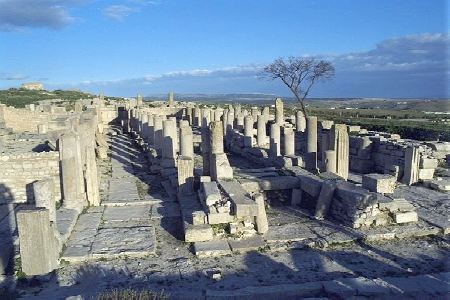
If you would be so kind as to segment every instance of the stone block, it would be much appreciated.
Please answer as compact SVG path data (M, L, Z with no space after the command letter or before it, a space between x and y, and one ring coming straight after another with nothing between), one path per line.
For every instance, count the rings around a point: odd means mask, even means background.
M440 180L432 180L430 183L430 187L435 190L442 192L446 192L450 191L450 180L448 179L444 179Z
M350 207L354 207L359 209L367 207L368 205L372 205L376 203L376 194L370 192L363 188L349 182L342 181L337 183L335 195L339 198L345 202L346 206Z
M221 195L216 182L212 181L214 182L202 182L201 185L201 189L203 194L204 200L207 206L210 206L221 200Z
M318 197L318 198L315 211L315 217L319 219L323 219L327 215L333 198L334 192L336 188L336 181L327 180L323 182L320 193Z
M367 174L362 177L362 186L372 192L387 194L393 194L396 187L396 178L393 176L386 174Z
M405 212L414 211L414 206L406 200L401 198L399 199L391 199L391 201L385 202L384 201L379 203L379 209L382 210L387 210L393 213L394 212Z
M214 154L211 154L211 159L210 163L211 165L211 178L214 180L221 178L222 179L232 179L233 177L233 170L230 165L227 157L226 154L222 153L216 154L212 153Z
M212 239L213 239L213 230L211 226L212 225L207 224L195 225L185 222L184 224L185 240L187 242L197 242L208 241Z
M49 210L42 208L21 209L17 214L17 224L19 233L20 245L20 251L22 267L23 272L28 275L43 275L48 273L57 268L60 248L59 241L57 234L56 228L51 225L49 217Z
M434 174L435 170L436 169L419 169L419 173L418 178L421 180L429 180L433 179Z
M300 181L298 177L292 176L275 176L273 177L265 177L259 180L259 185L262 190L280 190L291 189L300 187Z
M408 212L397 212L393 214L394 217L394 221L399 224L413 222L417 222L418 220L418 216L416 212L412 211Z
M258 206L255 201L254 201L247 196L246 192L240 185L236 180L231 181L219 180L219 184L224 190L226 194L230 197L232 204L232 211L237 217L252 216L258 216Z
M210 241L196 242L194 244L194 250L195 254L199 257L207 257L220 256L232 254L228 243L226 240L212 240L214 241Z
M237 240L235 239L229 239L228 242L230 247L233 252L239 251L240 252L245 252L257 250L265 246L265 244L261 236L257 235L252 237L244 239Z
M230 214L229 212L221 212L211 211L211 212L207 214L208 224L212 225L219 224L224 224L232 222L234 222L235 218L235 216Z
M322 186L323 180L317 176L316 176L312 174L307 174L309 175L302 175L298 176L300 180L301 189L308 194L313 197L316 198L318 197Z

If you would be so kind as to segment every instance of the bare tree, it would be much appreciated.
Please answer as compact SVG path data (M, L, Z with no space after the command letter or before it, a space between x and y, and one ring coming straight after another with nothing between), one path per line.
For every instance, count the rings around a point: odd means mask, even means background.
M279 78L291 91L301 106L302 112L306 115L305 103L304 102L310 91L312 86L317 82L324 79L328 79L334 76L335 69L331 62L323 60L317 60L314 58L290 57L286 59L282 58L277 58L274 62L264 67L263 72L263 76L273 80Z

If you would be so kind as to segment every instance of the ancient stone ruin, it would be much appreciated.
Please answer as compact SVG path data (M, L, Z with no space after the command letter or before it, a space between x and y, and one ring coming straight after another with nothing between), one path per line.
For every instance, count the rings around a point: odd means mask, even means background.
M176 101L171 91L167 102L149 105L140 94L136 99L106 102L103 97L78 101L73 111L52 105L29 105L25 110L0 105L0 271L8 276L11 265L18 264L25 276L45 275L61 267L63 263L79 264L119 258L124 256L157 262L164 259L165 252L173 251L170 241L185 241L178 245L193 257L201 258L238 256L250 251L277 250L355 243L363 241L383 241L428 236L445 236L449 233L448 206L435 204L440 199L448 199L450 180L435 174L439 166L448 166L450 143L407 140L396 134L368 131L363 128L338 124L296 111L296 115L286 116L282 98L275 99L274 107L246 107L242 104L209 106L197 103ZM266 298L284 298L293 287L260 289L255 289L248 288L224 294L209 292L211 297L216 296L223 299L259 293ZM323 282L311 288L318 293L304 294L306 287L295 286L294 295L318 296L324 294L341 296L361 295L361 285L347 282L347 294L338 293ZM403 287L394 281L389 284L393 294ZM384 283L370 281L381 289Z

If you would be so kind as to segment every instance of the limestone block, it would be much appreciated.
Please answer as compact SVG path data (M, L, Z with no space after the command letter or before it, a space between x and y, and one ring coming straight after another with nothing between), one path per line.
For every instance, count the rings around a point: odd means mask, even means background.
M362 186L372 192L392 194L394 191L396 187L396 177L386 174L367 174L362 177Z
M370 192L365 189L354 184L346 181L342 181L337 183L335 195L346 203L347 206L351 207L360 208L364 208L375 203L376 203L376 194Z
M246 195L246 192L237 181L233 180L234 181L229 181L219 180L219 184L224 190L226 194L230 197L232 204L232 210L234 214L238 217L251 216L258 216L258 205L251 199Z
M394 213L394 221L399 224L403 223L416 222L418 221L418 216L416 212L412 211L410 212L398 212Z
M436 169L419 169L419 173L418 178L421 180L429 180L433 179L434 174L435 170Z
M421 157L419 165L420 168L427 169L434 169L438 167L438 160L434 158L429 158Z
M202 182L201 185L201 189L207 206L208 206L212 205L221 200L221 195L216 182Z
M230 214L229 212L223 212L209 211L211 212L207 214L208 224L212 225L217 224L224 224L232 222L234 222L235 218L235 216Z
M204 241L196 242L194 245L194 250L195 254L199 257L206 257L219 256L232 254L228 243L226 240L215 240L213 241Z
M21 260L23 272L28 275L43 275L52 271L57 268L60 248L56 230L50 222L49 217L49 211L44 208L31 208L20 210L17 214L17 223L19 234Z
M54 182L52 178L48 178L43 180L37 181L33 183L33 189L36 207L45 208L49 210L49 219L52 223L56 221L56 209L55 205L54 186Z
M262 190L283 190L287 189L298 188L300 185L300 181L298 177L294 176L275 176L273 177L265 177L260 180L259 181L259 185Z
M232 179L233 177L233 170L230 165L227 157L226 154L222 153L214 153L212 154L211 155L211 178L214 180L221 178L219 179Z
M186 222L184 222L185 241L188 242L195 242L208 241L212 239L213 239L213 230L211 226L212 225L206 224L194 225Z

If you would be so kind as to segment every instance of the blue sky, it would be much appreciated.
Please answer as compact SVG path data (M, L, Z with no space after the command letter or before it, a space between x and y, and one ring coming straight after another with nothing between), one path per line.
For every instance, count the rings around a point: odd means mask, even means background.
M145 95L164 93L170 90L180 93L268 93L284 96L290 93L281 83L258 79L261 67L279 57L294 56L316 56L331 60L337 69L334 80L315 86L312 97L448 97L449 53L448 21L449 9L447 1L431 0L324 0L320 1L280 0L122 0L118 1L92 0L0 0L0 88L17 87L23 82L41 81L49 88L77 88L96 93L103 92L110 95L131 96L139 92Z

